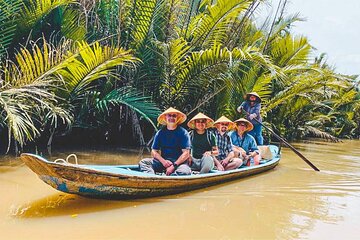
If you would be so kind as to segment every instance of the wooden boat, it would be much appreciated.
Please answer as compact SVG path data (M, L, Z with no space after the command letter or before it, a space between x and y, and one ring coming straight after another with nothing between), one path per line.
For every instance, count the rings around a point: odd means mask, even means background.
M173 176L157 175L140 172L137 165L122 165L118 166L106 165L81 165L66 163L68 162L58 163L49 161L39 155L25 153L21 155L21 158L29 168L37 174L41 180L58 190L67 193L77 194L82 196L96 198L119 199L148 197L173 194L198 189L228 181L260 173L274 168L280 162L280 156L277 146L269 145L269 149L273 157L269 160L262 160L260 165L247 167L242 167L238 169L226 171L218 171L214 170L206 174L196 174L184 176Z

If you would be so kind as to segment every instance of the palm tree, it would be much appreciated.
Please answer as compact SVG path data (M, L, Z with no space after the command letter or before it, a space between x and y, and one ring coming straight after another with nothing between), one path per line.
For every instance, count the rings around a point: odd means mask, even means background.
M359 91L355 86L354 77L337 74L334 69L327 65L322 54L313 61L311 57L313 48L305 36L295 36L291 32L294 23L302 20L298 14L284 15L287 0L279 2L277 14L272 22L268 20L260 27L255 20L259 8L266 0L135 0L119 1L115 0L97 1L75 0L1 0L0 5L0 33L3 37L0 41L0 62L1 67L0 90L1 128L8 130L8 136L21 146L41 136L47 138L49 147L57 134L69 134L73 128L105 128L112 121L109 117L126 108L126 116L133 118L133 130L142 138L141 128L138 117L143 118L156 130L156 118L161 108L173 106L190 114L198 110L205 111L214 118L222 114L235 118L237 114L235 110L246 92L257 91L263 99L263 114L268 125L289 137L319 136L331 139L356 136L359 125L359 115L351 110L359 108Z

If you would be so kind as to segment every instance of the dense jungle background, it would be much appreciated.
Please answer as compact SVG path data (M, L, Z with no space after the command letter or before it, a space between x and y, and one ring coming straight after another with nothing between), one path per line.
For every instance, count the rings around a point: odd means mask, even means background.
M215 119L224 115L234 120L239 117L235 109L242 101L245 93L255 91L262 97L262 114L266 125L289 140L315 137L335 141L341 138L360 138L360 100L359 83L356 76L343 75L327 64L325 53L314 57L314 46L310 45L306 36L293 35L292 30L295 23L303 20L298 13L287 14L286 7L289 1L280 1L273 15L264 16L263 8L269 5L269 1L262 0L0 0L0 153L18 153L25 150L44 149L56 146L105 146L146 145L158 127L156 119L161 111L171 106L183 111L190 118L200 111ZM271 137L264 131L267 141Z

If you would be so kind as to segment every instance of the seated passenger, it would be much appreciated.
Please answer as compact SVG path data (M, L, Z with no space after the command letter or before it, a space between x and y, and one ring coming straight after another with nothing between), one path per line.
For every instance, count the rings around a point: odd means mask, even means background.
M218 159L224 170L228 170L235 169L241 166L243 162L240 158L236 158L234 154L233 148L230 137L228 134L228 130L233 127L234 123L230 120L224 116L223 116L216 120L215 123L216 130L214 132L216 137L219 154L216 157L217 161ZM222 169L217 169L220 170Z
M188 123L188 127L195 130L190 131L191 147L191 159L192 163L190 168L195 171L199 171L201 173L207 173L214 168L214 160L218 169L224 170L222 166L219 161L213 157L218 155L218 152L216 144L216 140L214 134L207 129L213 125L213 120L207 116L201 113L199 113L191 119Z
M186 115L183 113L173 108L169 108L158 116L158 124L166 125L156 133L152 146L151 154L153 158L145 158L139 162L139 167L142 172L153 173L157 172L160 173L164 172L168 175L191 175L191 170L188 164L188 160L190 155L190 140L188 132L180 126L178 126L186 120Z
M235 121L236 127L236 131L231 132L230 137L232 142L235 155L243 158L243 165L250 166L254 165L258 165L261 159L260 153L255 140L254 137L247 133L253 129L253 125L247 119L241 118Z

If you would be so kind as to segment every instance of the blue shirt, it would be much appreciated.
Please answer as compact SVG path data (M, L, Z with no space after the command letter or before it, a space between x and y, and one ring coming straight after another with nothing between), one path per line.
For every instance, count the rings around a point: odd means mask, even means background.
M182 149L190 149L190 138L188 132L182 127L178 126L175 130L169 130L165 127L159 130L156 134L152 145L152 149L161 151L161 155L164 159L169 160L174 162L179 158L182 153Z
M262 119L260 115L261 104L256 102L254 106L251 106L249 101L245 101L239 106L242 107L243 107L244 111L245 111L250 114L255 113L257 115L256 118L261 124L262 120ZM247 115L246 118L248 120L254 125L256 124L260 124L254 120L250 120L249 115Z
M229 133L233 145L236 146L243 148L246 152L248 155L250 151L251 152L255 152L259 153L259 149L258 148L255 140L254 137L247 133L243 135L243 138L240 137L236 131L233 131Z

